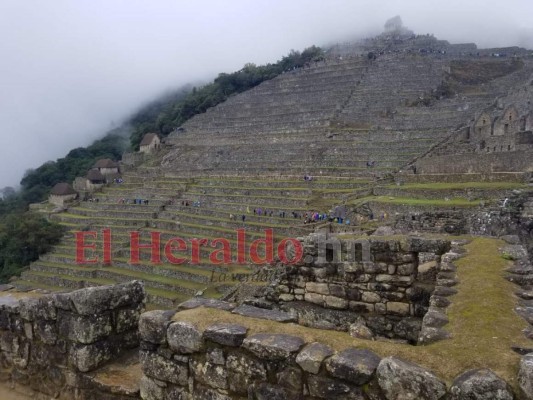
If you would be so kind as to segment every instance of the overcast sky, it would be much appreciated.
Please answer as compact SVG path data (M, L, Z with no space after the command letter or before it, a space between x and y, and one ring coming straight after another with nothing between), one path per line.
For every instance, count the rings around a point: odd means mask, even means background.
M109 129L113 122L118 124L139 106L169 88L175 88L191 81L213 79L217 73L237 70L246 62L263 63L275 61L292 49L302 49L313 44L321 45L380 32L387 19L400 13L406 26L418 33L434 33L437 37L454 42L475 42L482 47L520 44L533 49L533 0L509 0L505 2L486 0L368 0L196 0L187 2L176 0L0 0L0 187L18 184L25 170L65 155L72 148L86 145Z

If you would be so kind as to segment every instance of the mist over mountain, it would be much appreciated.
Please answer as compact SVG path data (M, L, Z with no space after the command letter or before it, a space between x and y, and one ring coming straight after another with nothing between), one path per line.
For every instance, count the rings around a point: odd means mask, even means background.
M533 14L533 4L526 0L513 0L502 5L493 1L366 1L335 0L326 2L315 0L285 2L276 0L218 2L205 0L188 3L163 0L156 2L130 1L111 1L73 2L62 0L51 2L32 2L16 0L4 0L0 5L0 55L0 121L2 144L0 186L17 185L25 170L65 155L72 148L86 145L126 120L135 110L169 90L178 88L190 82L209 82L220 72L229 72L240 69L247 62L262 64L276 61L293 49L301 50L311 45L326 45L378 34L389 17L400 14L406 26L418 33L432 33L451 42L476 42L480 48L515 45L533 48L533 29L528 18Z

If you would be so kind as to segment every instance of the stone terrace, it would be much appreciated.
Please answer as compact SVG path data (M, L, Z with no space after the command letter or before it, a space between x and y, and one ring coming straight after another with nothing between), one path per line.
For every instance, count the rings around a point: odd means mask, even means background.
M169 238L180 237L187 241L189 248L180 255L190 259L191 240L201 237L211 241L217 238L228 239L235 263L237 253L237 229L246 228L246 247L255 239L265 238L265 229L273 229L275 244L284 238L305 235L312 231L312 226L304 225L302 218L294 218L293 212L300 214L310 211L326 212L327 208L319 209L310 203L317 198L330 203L342 196L366 186L369 182L351 178L317 179L307 183L304 179L271 177L239 179L228 177L194 179L175 177L141 178L137 173L125 173L123 184L113 184L96 195L93 201L83 201L64 212L52 215L53 219L67 227L68 231L61 243L30 266L15 283L20 288L41 288L51 290L69 290L137 279L144 282L149 302L165 307L171 307L198 292L218 298L236 282L228 282L218 286L211 282L213 273L252 273L250 266L237 264L213 265L209 258L212 247L201 246L198 264L171 264L163 254L164 245ZM162 265L151 262L149 249L141 250L139 264L130 263L130 231L141 231L141 244L150 243L150 231L161 232ZM89 230L98 232L97 249L100 259L100 263L80 265L76 263L75 231ZM112 265L102 265L102 232L106 227L112 231ZM269 209L269 216L254 215L253 208ZM134 204L134 199L143 199L142 204ZM242 222L242 215L246 215L246 222ZM91 258L92 254L87 252L86 257Z
M494 103L494 98L505 94L528 77L533 69L528 61L521 70L464 92L450 99L432 100L430 106L417 105L420 100L430 98L445 78L451 61L450 57L424 56L409 54L384 55L372 62L361 57L332 61L281 75L196 116L182 126L185 131L175 132L166 139L171 150L162 159L162 172L194 176L209 174L266 174L332 176L360 176L379 175L399 169L445 140L459 127L468 125L479 111ZM377 161L373 169L366 167L367 161Z

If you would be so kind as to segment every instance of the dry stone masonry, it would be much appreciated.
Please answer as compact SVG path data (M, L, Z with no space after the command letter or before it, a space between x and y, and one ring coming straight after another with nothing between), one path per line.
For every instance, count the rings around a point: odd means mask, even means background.
M438 400L447 395L454 399L513 399L512 392L506 382L489 370L472 370L458 376L449 390L444 382L428 370L410 362L394 357L383 358L368 349L348 348L338 352L326 345L317 342L306 343L301 337L276 333L249 334L249 327L230 323L216 323L202 329L170 312L153 311L142 314L140 323L142 376L141 385L141 399L148 400L193 399L198 400L265 399L401 399Z
M430 337L445 337L439 328L447 322L444 311L449 302L446 297L454 293L452 286L456 285L455 270L452 261L458 254L450 251L452 243L448 241L415 237L396 239L371 238L358 240L341 240L322 234L314 234L302 239L304 254L303 261L297 265L285 267L285 272L280 279L272 284L268 298L278 304L281 309L297 316L299 324L328 329L352 330L354 336L370 338L377 336L407 340L412 343L433 341ZM421 337L423 318L428 322ZM429 325L436 331L430 334Z
M66 294L58 294L37 298L24 299L14 305L4 305L0 307L0 360L3 368L8 369L10 378L14 383L30 387L34 390L52 397L61 395L65 398L77 399L101 398L96 388L88 386L85 374L95 370L107 362L118 357L127 350L135 348L139 345L138 334L138 319L144 307L144 289L142 283L134 281L126 284L98 287L79 290Z

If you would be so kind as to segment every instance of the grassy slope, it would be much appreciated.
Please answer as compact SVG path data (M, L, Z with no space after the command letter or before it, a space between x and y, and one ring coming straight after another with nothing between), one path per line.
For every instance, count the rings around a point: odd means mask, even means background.
M249 333L266 332L281 332L303 336L307 342L317 341L328 344L338 350L350 347L369 348L384 357L394 355L412 361L428 368L450 383L456 375L470 368L488 367L516 387L515 380L519 356L510 350L511 345L532 345L521 332L528 324L513 312L516 300L513 294L516 287L504 279L503 271L509 263L498 254L498 247L502 245L502 241L486 238L476 238L466 246L468 254L457 262L460 283L457 287L460 292L452 298L452 304L449 309L450 324L445 328L453 334L453 338L430 345L416 347L387 342L358 340L351 337L347 333L314 329L301 326L247 318L218 310L201 308L177 313L175 319L192 321L202 327L221 321L240 323L251 328Z

